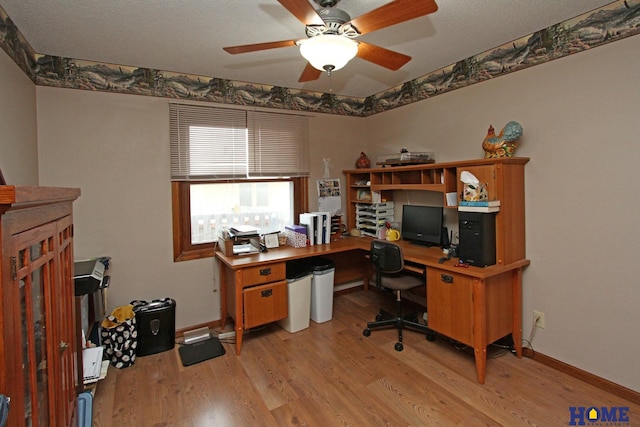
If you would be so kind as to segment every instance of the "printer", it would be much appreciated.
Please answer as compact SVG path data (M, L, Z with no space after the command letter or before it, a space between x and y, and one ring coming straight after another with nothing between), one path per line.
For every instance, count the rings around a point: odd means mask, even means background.
M79 296L93 293L103 286L105 268L105 264L99 259L94 260L78 261L74 262L74 274L75 296Z

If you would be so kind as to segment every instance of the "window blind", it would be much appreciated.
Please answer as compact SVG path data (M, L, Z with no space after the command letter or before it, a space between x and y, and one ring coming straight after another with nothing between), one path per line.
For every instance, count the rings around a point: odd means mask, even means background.
M270 113L171 103L170 110L171 180L206 180L243 179L255 177L309 176L308 121L306 117L286 114Z
M309 175L308 122L307 117L265 112L248 111L249 175L254 177L283 176L305 176Z

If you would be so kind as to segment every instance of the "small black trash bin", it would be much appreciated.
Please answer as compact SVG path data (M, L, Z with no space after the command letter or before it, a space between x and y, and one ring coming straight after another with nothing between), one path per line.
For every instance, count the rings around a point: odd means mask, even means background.
M173 349L175 344L175 310L176 304L174 300L170 298L158 299L160 300L144 301L132 301L131 303L134 307L138 333L138 344L136 354L138 356L144 356L154 354L168 350Z

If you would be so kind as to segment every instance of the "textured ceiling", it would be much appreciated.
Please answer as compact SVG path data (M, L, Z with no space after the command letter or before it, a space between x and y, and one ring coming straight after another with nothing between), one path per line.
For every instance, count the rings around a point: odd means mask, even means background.
M298 83L298 79L306 64L296 47L290 47L236 55L227 54L221 49L226 46L305 38L304 26L275 0L137 0L133 1L75 0L0 0L2 7L37 53L93 61L140 67L322 92L332 91L337 94L364 98L411 80L471 56L613 2L605 0L436 0L440 9L433 14L364 35L361 40L412 56L412 60L398 71L391 71L358 58L354 59L343 69L333 73L330 80L324 74L315 82ZM338 6L354 18L390 1L386 0L342 0Z

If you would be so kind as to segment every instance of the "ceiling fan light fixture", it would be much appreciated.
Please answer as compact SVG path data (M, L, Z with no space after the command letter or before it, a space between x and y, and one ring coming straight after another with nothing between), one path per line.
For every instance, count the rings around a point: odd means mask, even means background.
M324 34L299 41L300 54L315 68L322 71L334 71L343 68L349 61L355 57L358 51L358 42L340 35L330 34Z

